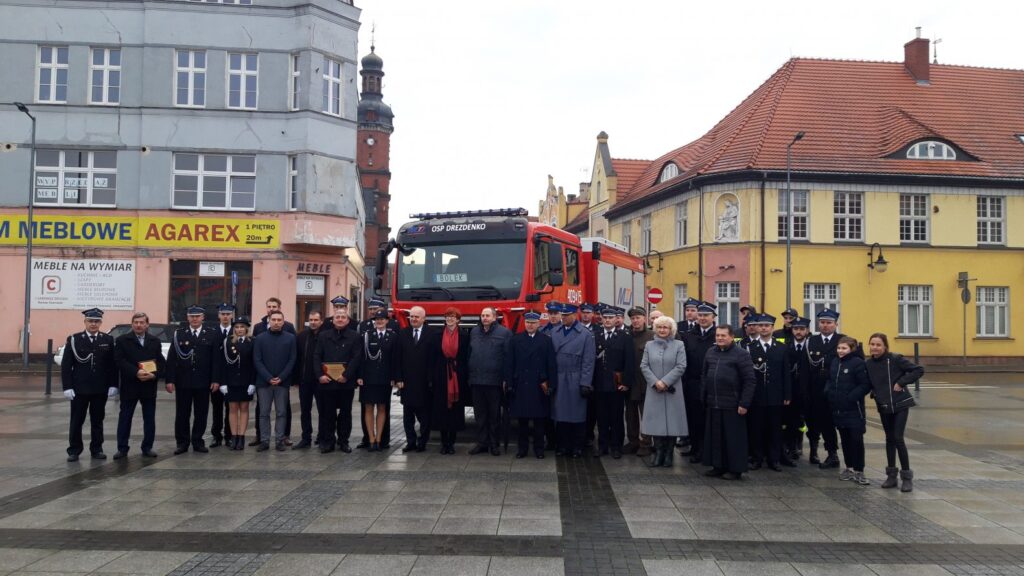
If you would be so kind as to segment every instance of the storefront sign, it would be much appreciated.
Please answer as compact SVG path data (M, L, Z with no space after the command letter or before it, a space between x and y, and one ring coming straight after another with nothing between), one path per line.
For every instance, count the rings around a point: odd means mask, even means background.
M313 262L300 262L297 266L297 273L317 274L330 275L332 264Z
M225 262L215 262L201 261L199 264L199 276L204 277L224 277L225 269Z
M323 296L325 292L325 276L303 275L299 274L296 278L296 294L299 296Z
M136 260L91 260L33 259L31 275L31 307L38 309L74 309L81 310L96 307L106 310L131 310L134 306L135 276Z
M261 219L187 218L141 216L133 217L77 216L41 214L37 211L33 223L33 244L38 245L67 245L101 247L197 248L276 249L280 246L279 220ZM27 216L6 214L0 216L0 245L24 245L28 236Z

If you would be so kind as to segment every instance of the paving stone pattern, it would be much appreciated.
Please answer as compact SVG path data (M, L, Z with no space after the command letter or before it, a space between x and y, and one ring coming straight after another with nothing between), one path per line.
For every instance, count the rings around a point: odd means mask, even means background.
M352 483L347 481L321 481L313 480L304 484L251 518L239 527L235 532L250 533L270 532L275 533L299 533L347 493Z
M188 560L172 571L168 576L248 576L253 574L271 558L273 554L246 554L228 553L224 554L210 553L201 553Z

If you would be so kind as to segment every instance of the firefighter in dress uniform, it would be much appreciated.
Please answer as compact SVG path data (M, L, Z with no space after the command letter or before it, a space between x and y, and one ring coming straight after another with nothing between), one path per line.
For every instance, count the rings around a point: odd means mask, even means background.
M167 361L166 390L175 395L175 455L187 452L190 444L195 452L205 453L209 451L203 439L209 410L213 371L213 359L223 340L219 333L203 326L205 311L201 306L194 305L188 308L186 314L188 325L174 331Z
M83 311L85 330L71 335L67 339L61 365L61 379L64 396L71 402L68 456L67 462L76 462L84 449L82 431L87 412L91 423L90 451L93 459L106 459L102 449L103 439L103 423L107 398L118 395L118 373L114 358L114 340L110 335L99 331L104 313L99 307Z

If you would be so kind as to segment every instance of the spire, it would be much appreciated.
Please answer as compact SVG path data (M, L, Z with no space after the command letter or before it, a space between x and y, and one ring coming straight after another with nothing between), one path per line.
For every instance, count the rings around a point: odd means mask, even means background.
M370 53L361 59L362 88L358 109L359 129L378 129L390 133L393 129L392 121L394 116L390 107L383 102L382 89L382 79L384 75L382 58L375 53L375 46L372 36Z

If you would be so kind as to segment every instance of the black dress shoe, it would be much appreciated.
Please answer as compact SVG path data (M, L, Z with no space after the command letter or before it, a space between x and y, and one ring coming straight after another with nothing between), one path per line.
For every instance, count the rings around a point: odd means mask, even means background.
M150 450L146 451L143 451L142 455L145 457L154 458L158 457L158 453L154 451Z
M284 451L287 449L284 441L280 441L282 442L277 442L275 447L276 451Z
M418 444L416 448L416 452L421 453L426 451L426 444L424 443L422 444Z
M768 468L772 470L777 472L781 472L782 470L778 463L773 462L769 462L767 465Z
M260 443L257 449L257 452L261 452L268 451L269 449L269 443Z
M785 458L781 458L779 463L783 466L790 467L797 467L797 465L795 461L790 459Z
M339 445L339 450L344 453L352 453L352 449L347 441Z
M611 455L613 459L621 459L621 458L623 454L620 450L614 450L614 448L611 452Z
M193 445L193 447L194 452L203 453L207 453L210 451L209 450L205 445L201 444L197 444Z
M469 450L469 455L476 455L487 451L488 449L485 445L478 444Z
M79 456L76 454L69 454L67 457L67 462L76 462L79 460Z
M214 438L214 440L210 445L211 449L212 448L220 447L222 444L222 439L220 438Z
M493 456L498 456L502 455L500 450L497 446L493 446L490 450L490 454Z
M749 469L752 470L758 470L762 468L762 463L759 461L755 462L751 462L749 465Z
M292 446L292 450L300 450L309 449L311 446L311 442L307 440L303 440L298 443Z
M416 451L416 446L413 444L407 444L402 450L403 454Z
M736 473L727 472L722 475L723 479L735 481L742 480L742 474Z
M107 456L102 452L91 453L91 458L95 460L103 460L107 459Z
M516 452L515 457L515 458L520 459L524 458L527 454L527 450L520 450Z
M725 470L717 468L713 468L705 472L704 471L704 476L711 477L718 477L723 476L726 472Z
M356 445L356 449L367 449L370 447L370 443L365 440L360 442L360 443Z
M261 444L261 442L258 437L252 441L248 443L248 446L257 446Z
M538 459L544 459L545 457L545 455L543 451L539 451L535 452L535 458Z
M184 453L188 451L189 448L188 445L178 445L174 451L174 455L179 455Z
M325 454L333 452L335 449L333 445L330 445L322 444L319 449L321 454Z
M118 451L114 454L113 459L115 460L119 460L123 459L127 457L127 452L122 451Z

